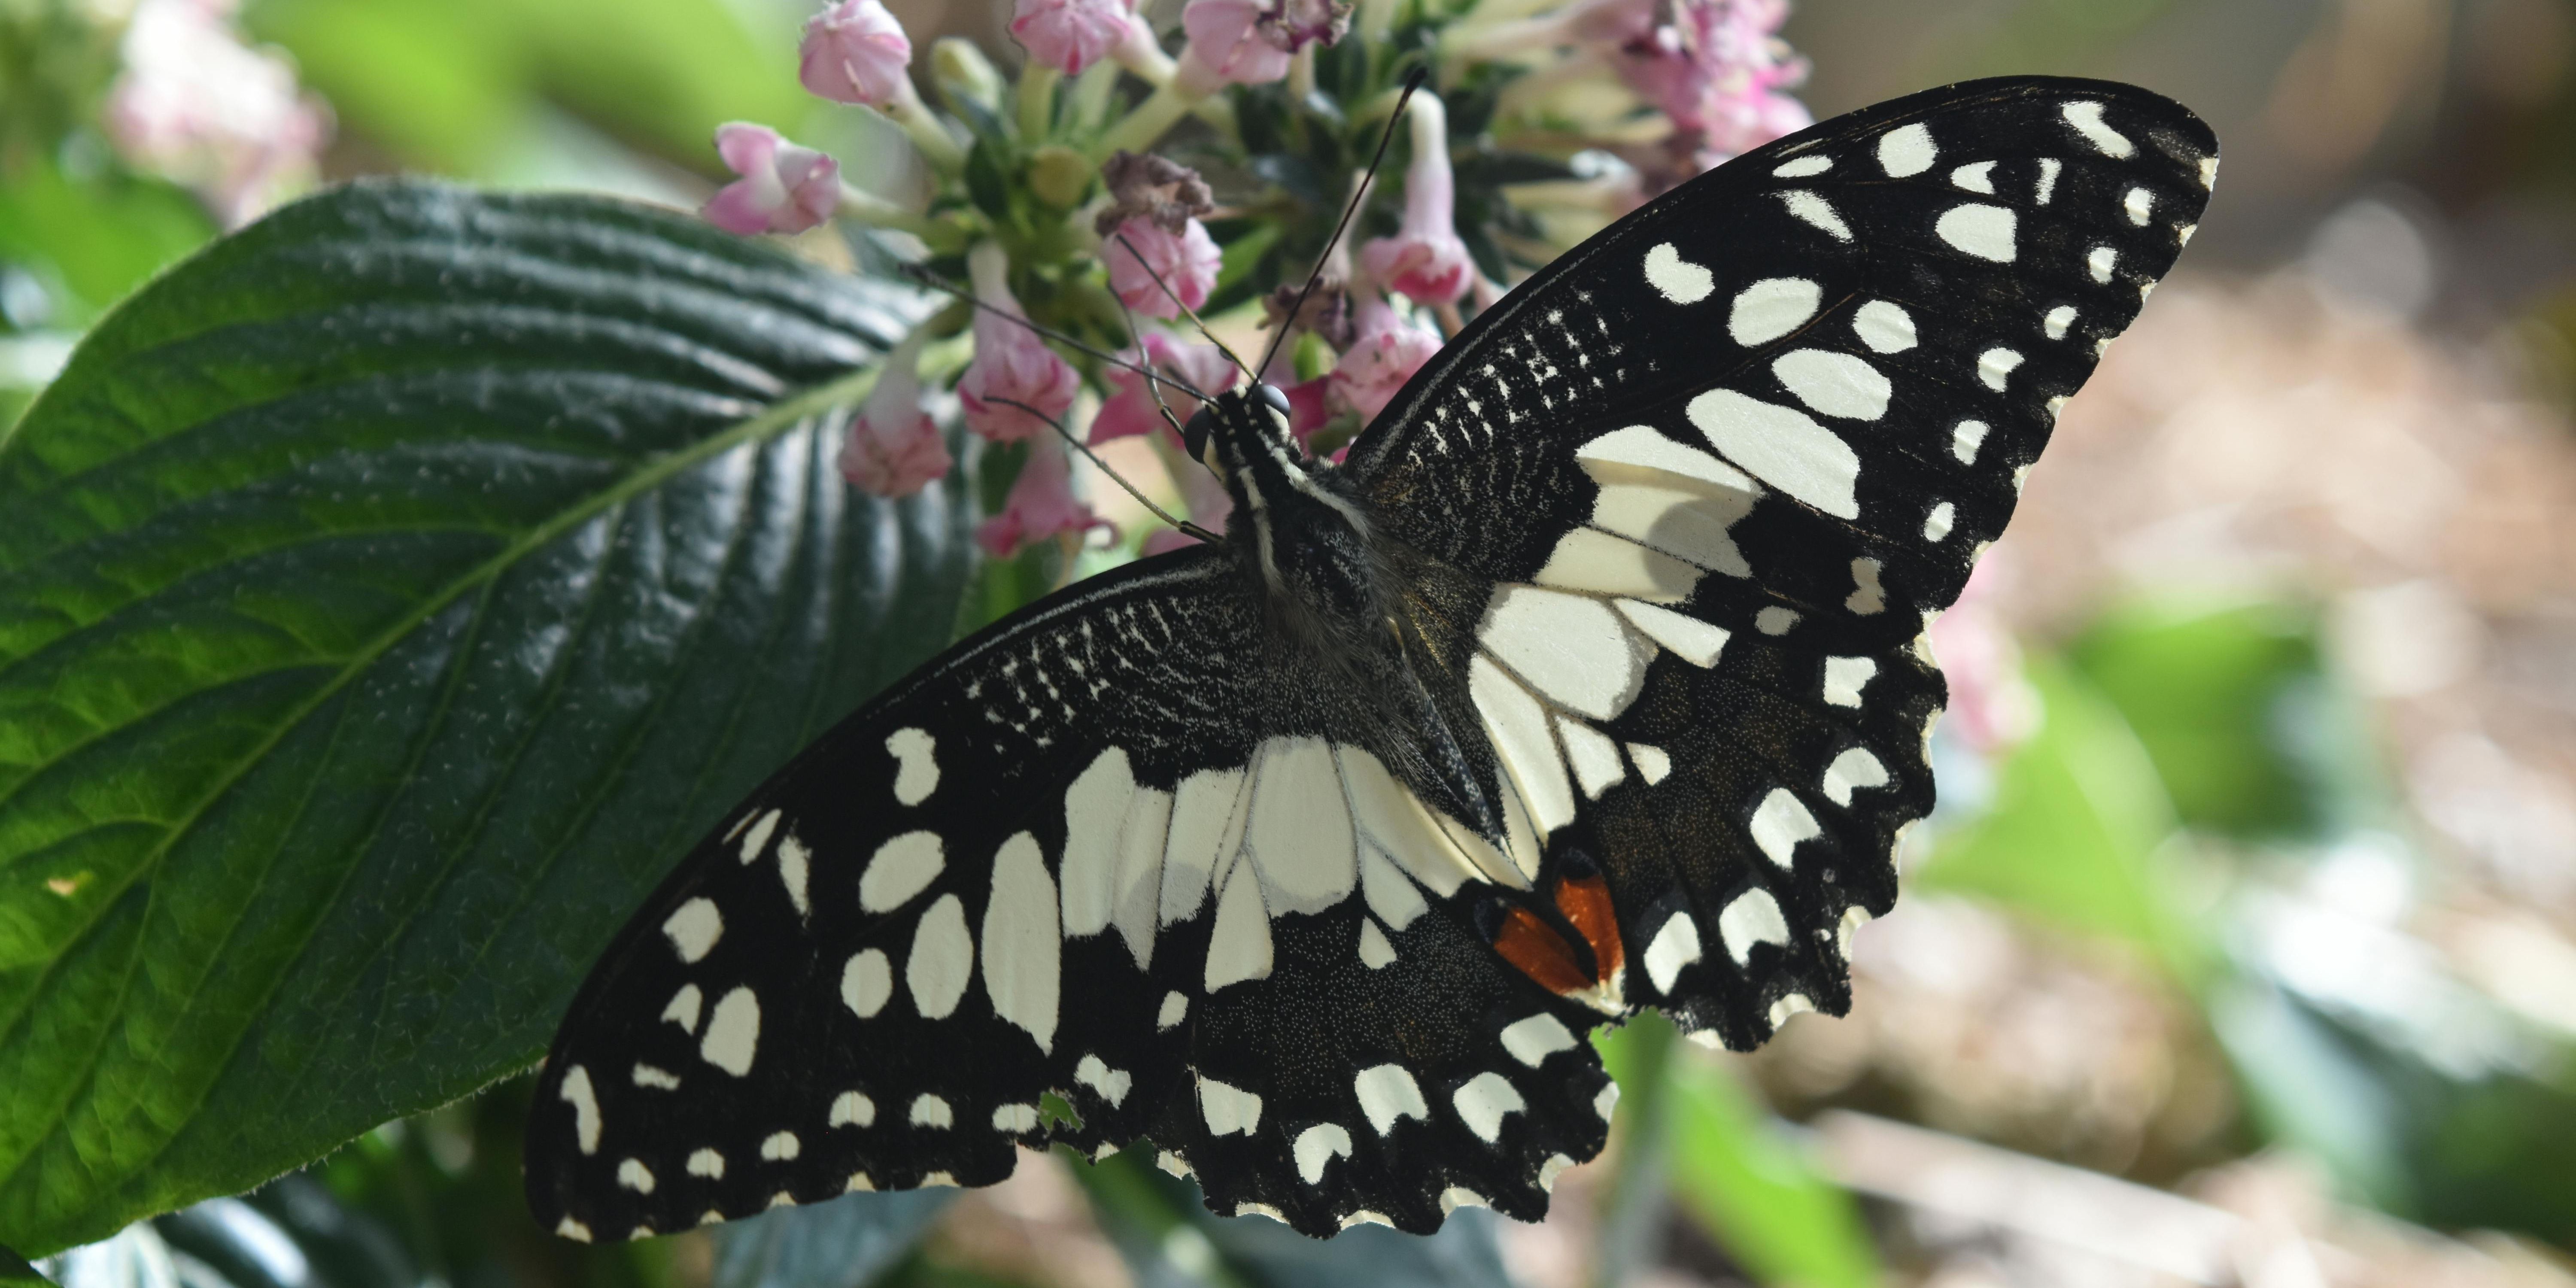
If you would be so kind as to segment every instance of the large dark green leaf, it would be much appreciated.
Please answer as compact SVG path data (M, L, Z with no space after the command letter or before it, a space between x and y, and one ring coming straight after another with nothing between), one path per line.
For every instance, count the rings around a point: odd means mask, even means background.
M432 185L350 187L288 209L186 263L105 320L0 449L0 1223L0 1241L40 1254L203 1196L248 1188L389 1118L459 1097L536 1059L586 965L684 846L811 735L948 638L968 557L966 504L954 484L896 506L853 495L832 468L834 414L919 307L895 290L821 272L673 213L586 198L481 196Z

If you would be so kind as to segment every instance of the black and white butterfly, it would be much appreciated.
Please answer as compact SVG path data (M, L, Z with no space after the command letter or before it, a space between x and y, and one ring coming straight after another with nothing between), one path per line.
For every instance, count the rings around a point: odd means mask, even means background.
M1599 1152L1616 1094L1585 1036L1651 1006L1703 1039L1749 1049L1799 1010L1846 1011L1852 929L1893 904L1896 835L1933 804L1924 742L1946 694L1922 635L2002 528L2059 412L2194 231L2218 164L2212 132L2175 102L2117 83L2011 78L1937 89L1825 122L1727 164L1626 217L1512 291L1435 355L1336 466L1303 456L1266 391L1222 395L1190 426L1190 446L1233 490L1236 520L1225 541L1140 561L1051 596L957 646L841 723L751 796L656 892L590 975L553 1046L528 1131L528 1190L544 1224L574 1238L643 1236L860 1190L1000 1181L1022 1146L1151 1144L1222 1213L1266 1213L1316 1236L1368 1220L1426 1232L1462 1203L1536 1220L1560 1171ZM1041 1112L1052 1092L1080 1121Z

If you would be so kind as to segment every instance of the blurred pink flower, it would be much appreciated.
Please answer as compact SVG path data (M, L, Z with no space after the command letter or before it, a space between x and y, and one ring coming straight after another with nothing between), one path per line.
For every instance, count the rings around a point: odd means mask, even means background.
M720 189L703 207L704 217L720 228L741 235L802 232L824 223L839 206L841 190L837 161L825 154L788 143L775 131L755 123L734 122L719 126L714 139L721 159L740 178Z
M1094 417L1087 440L1094 444L1158 431L1169 441L1177 442L1155 402L1149 382L1140 374L1113 367L1104 370L1104 378L1114 391ZM1160 332L1144 332L1142 354L1133 348L1119 354L1128 360L1152 365L1155 369L1212 395L1231 387L1235 380L1231 361L1213 346L1182 342ZM1199 408L1199 402L1167 383L1162 383L1163 400L1183 423Z
M1188 518L1201 527L1220 534L1226 530L1233 506L1232 495L1213 473L1198 465L1181 464L1174 471L1176 482L1182 494ZM1173 528L1160 528L1145 539L1141 552L1148 556L1200 544L1196 538Z
M1050 437L1032 441L1027 460L1009 493L1002 513L980 524L975 535L979 545L995 558L1007 558L1029 545L1067 534L1084 534L1094 528L1115 529L1071 493L1069 452L1064 444Z
M1027 316L1007 286L1008 258L999 245L989 242L978 244L969 255L969 268L977 300L987 307L976 309L973 319L974 356L957 386L968 428L995 442L1024 440L1049 433L1044 416L1061 420L1079 391L1079 376L1022 321Z
M848 424L837 467L853 486L883 498L908 496L947 473L954 463L936 424L921 406L917 362L926 333L917 333L886 357L878 382L858 415Z
M1330 377L1333 400L1341 406L1358 413L1363 422L1374 419L1404 384L1442 346L1439 336L1427 327L1402 319L1384 298L1371 297L1360 305L1354 318L1355 338Z
M1349 5L1335 0L1191 0L1183 12L1182 23L1187 39L1179 74L1191 90L1202 95L1223 84L1264 84L1285 78L1294 52L1310 43L1334 44L1348 28Z
M1158 319L1174 318L1185 308L1195 310L1203 304L1216 283L1222 261L1221 252L1197 218L1184 219L1180 232L1171 232L1148 218L1132 217L1122 222L1104 243L1101 252L1108 264L1110 285L1121 300L1133 311Z
M1125 0L1017 0L1009 30L1036 64L1052 67L1068 76L1077 75L1107 55L1128 37L1132 15Z
M1588 8L1574 28L1610 47L1611 62L1628 84L1669 116L1680 129L1705 135L1702 162L1709 165L1750 150L1812 122L1804 107L1783 92L1804 80L1806 68L1775 35L1788 12L1787 0L1673 0L1669 7L1632 0L1612 0Z
M103 125L120 152L136 166L191 186L227 228L240 226L316 171L318 153L331 134L331 114L319 100L301 91L293 65L281 56L246 46L231 21L235 0L139 0L119 45L123 65L103 108Z
M1334 377L1329 373L1311 380L1280 386L1290 405L1290 431L1302 446L1331 419L1330 397Z
M1928 631L1934 657L1946 677L1950 696L1939 733L1954 736L1972 750L1989 757L2008 751L2037 731L2041 716L2039 695L2024 675L2020 650L1993 603L1998 584L2007 576L1999 559L1990 555L1978 564L1955 603L1934 620Z
M1440 100L1426 89L1413 96L1409 121L1413 154L1406 176L1405 208L1397 235L1371 240L1360 249L1362 265L1374 279L1420 303L1436 306L1455 302L1465 294L1475 273L1469 255L1454 226L1454 179L1449 158L1445 114Z
M911 44L899 21L877 0L841 0L809 19L803 31L799 73L802 84L813 94L838 102L883 108L901 97L912 52Z

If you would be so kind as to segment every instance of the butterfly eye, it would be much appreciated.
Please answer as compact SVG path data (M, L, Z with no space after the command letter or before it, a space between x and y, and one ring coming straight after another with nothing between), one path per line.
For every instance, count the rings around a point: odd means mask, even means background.
M1262 383L1256 386L1257 396L1266 404L1285 418L1291 415L1290 403L1285 393L1276 386L1266 383Z
M1185 448L1192 459L1205 460L1207 446L1214 427L1213 409L1203 406L1191 416L1184 426L1182 432Z

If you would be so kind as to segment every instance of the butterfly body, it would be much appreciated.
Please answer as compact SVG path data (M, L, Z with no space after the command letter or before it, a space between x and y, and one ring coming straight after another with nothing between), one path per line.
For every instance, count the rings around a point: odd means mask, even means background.
M727 815L648 901L581 990L547 1065L530 1129L529 1194L542 1219L574 1238L654 1233L857 1190L998 1181L1024 1146L1151 1147L1165 1168L1196 1176L1217 1212L1272 1215L1314 1235L1370 1220L1426 1231L1463 1203L1535 1220L1558 1173L1601 1150L1616 1092L1583 1038L1600 1024L1654 1006L1701 1040L1748 1049L1800 1010L1846 1011L1852 930L1894 904L1896 834L1932 805L1925 741L1946 693L1920 637L2002 526L2058 411L2178 252L2207 197L2216 140L2178 104L2103 82L2025 79L1950 86L1821 124L1705 175L1629 216L1513 290L1448 342L1336 465L1303 455L1267 389L1217 395L1183 435L1237 501L1227 537L1093 577L976 634L846 719Z

